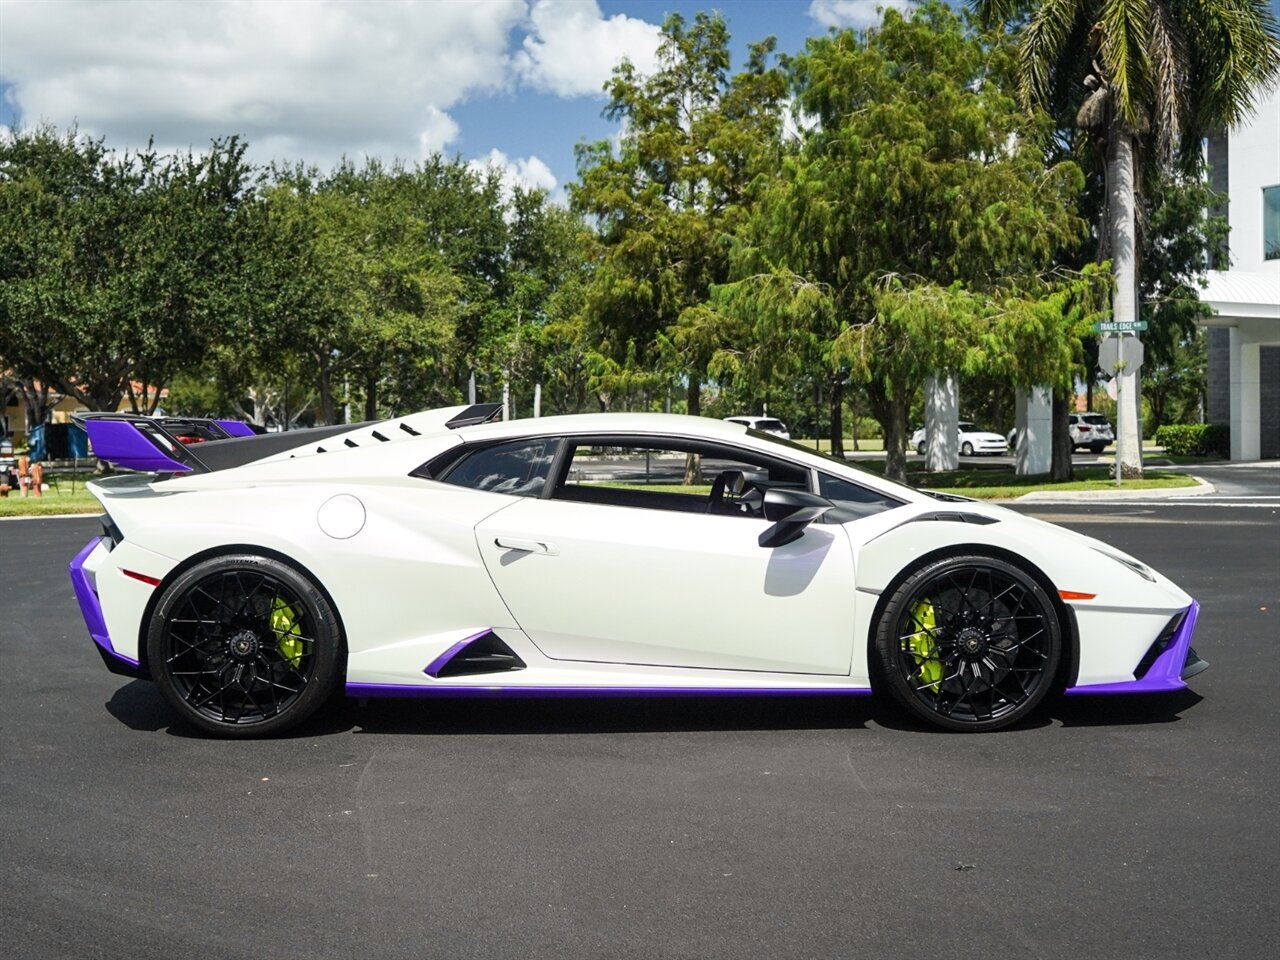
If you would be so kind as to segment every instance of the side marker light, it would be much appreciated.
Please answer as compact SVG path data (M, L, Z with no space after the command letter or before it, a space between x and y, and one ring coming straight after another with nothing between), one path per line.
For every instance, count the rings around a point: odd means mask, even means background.
M152 586L157 586L161 583L161 579L126 569L120 571L126 576Z
M1095 598L1096 594L1063 590L1059 590L1059 597L1064 600L1091 600Z

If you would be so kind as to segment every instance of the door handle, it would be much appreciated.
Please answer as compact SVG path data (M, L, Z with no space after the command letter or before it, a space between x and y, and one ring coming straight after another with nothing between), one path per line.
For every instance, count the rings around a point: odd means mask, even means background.
M545 541L500 536L495 538L494 542L499 548L522 552L553 556L558 555L559 551L555 544Z

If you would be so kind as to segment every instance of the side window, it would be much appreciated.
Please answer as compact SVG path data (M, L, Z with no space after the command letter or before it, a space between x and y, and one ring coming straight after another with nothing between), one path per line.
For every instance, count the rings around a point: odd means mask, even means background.
M439 478L442 482L474 489L517 496L536 497L540 495L547 482L558 443L556 439L540 438L533 440L523 439L482 448L468 454Z
M900 501L888 495L847 480L823 473L819 473L819 495L835 502L838 507L848 507L859 516L868 515L902 505Z
M605 437L596 445L586 438L574 447L567 477L554 493L556 499L647 509L744 516L760 516L763 491L770 487L807 488L806 469L742 451L685 441L673 441L665 445L651 445ZM694 466L693 477L689 478L689 466Z

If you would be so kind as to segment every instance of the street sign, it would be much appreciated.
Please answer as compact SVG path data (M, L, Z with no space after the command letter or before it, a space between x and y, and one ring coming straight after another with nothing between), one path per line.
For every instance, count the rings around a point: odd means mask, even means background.
M1114 375L1119 358L1119 343L1121 338L1114 336L1107 336L1100 340L1098 364L1100 370L1108 376Z
M1129 370L1136 370L1142 366L1144 361L1144 346L1141 340L1134 337L1122 337L1120 341L1120 359Z
M1121 333L1146 331L1148 327L1147 321L1142 320L1128 322L1112 321L1101 321L1093 323L1093 330L1097 333L1104 333L1117 332Z

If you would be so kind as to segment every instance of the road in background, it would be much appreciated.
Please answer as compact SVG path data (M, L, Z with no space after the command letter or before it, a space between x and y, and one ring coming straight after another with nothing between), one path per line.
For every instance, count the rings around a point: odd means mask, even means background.
M1188 956L1255 957L1271 954L1280 931L1273 894L1278 862L1273 826L1278 821L1280 521L1276 510L1215 505L1085 504L1019 507L1111 542L1164 571L1203 603L1195 648L1213 664L1185 693L1158 697L1058 699L1023 727L991 735L940 735L902 720L877 701L824 700L339 702L289 738L261 742L208 741L177 725L152 685L108 675L92 649L65 575L68 559L98 529L91 519L0 522L0 721L4 725L0 764L0 925L8 957L252 958L925 956L972 957Z

